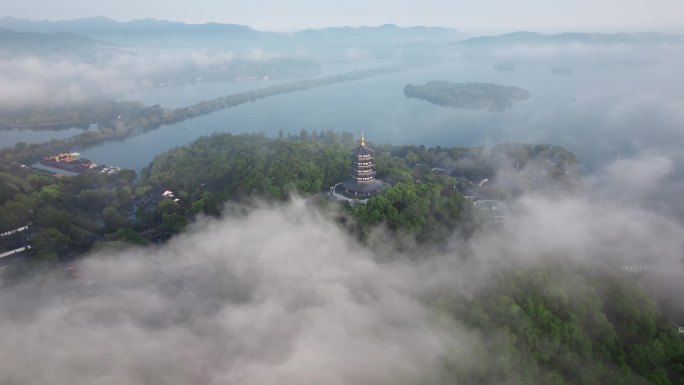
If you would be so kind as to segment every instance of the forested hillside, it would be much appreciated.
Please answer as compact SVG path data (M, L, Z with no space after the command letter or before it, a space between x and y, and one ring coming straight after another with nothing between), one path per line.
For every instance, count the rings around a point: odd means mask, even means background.
M424 260L432 258L421 250L453 250L453 244L462 244L482 226L496 230L497 222L490 220L466 193L480 195L487 203L513 201L524 192L563 193L579 190L579 164L573 154L559 147L547 145L505 144L489 149L378 145L376 151L378 177L393 184L362 205L338 202L326 194L330 186L349 177L350 151L356 146L351 134L303 131L297 136L279 136L215 134L157 156L138 178L131 169L112 176L91 173L59 178L14 164L4 165L0 173L2 203L0 221L3 231L30 224L24 239L33 246L29 255L3 272L3 283L9 284L42 270L49 270L92 251L111 251L161 241L182 231L200 215L219 217L233 213L223 211L226 204L251 210L258 202L283 203L293 194L305 197L309 210L319 210L354 242L391 251L389 258ZM667 317L641 286L637 276L630 276L615 267L594 266L590 263L562 262L562 256L552 256L532 265L504 264L492 270L487 282L470 295L450 289L423 298L437 319L453 325L455 335L464 327L478 339L464 359L462 351L446 357L440 370L424 382L444 384L681 384L684 379L684 343ZM377 245L371 233L382 228L387 244ZM454 255L466 262L478 255Z
M561 262L543 264L535 267L506 271L498 275L490 286L480 291L472 299L447 297L434 305L443 315L463 322L478 333L484 342L481 348L469 353L469 360L449 362L441 383L488 384L498 383L517 384L574 384L578 385L601 384L684 384L684 343L674 327L664 319L655 303L646 296L635 279L624 274L605 270L595 271L596 267L583 267Z

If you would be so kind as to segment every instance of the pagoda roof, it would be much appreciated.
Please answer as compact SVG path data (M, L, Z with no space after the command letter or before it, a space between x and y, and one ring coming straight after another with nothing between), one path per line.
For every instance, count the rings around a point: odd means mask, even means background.
M373 155L374 153L374 151L364 145L361 145L352 151L352 155L356 156L363 155Z

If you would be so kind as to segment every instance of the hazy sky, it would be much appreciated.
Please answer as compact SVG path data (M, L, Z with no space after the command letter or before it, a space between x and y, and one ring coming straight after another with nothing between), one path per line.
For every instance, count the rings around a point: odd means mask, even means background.
M506 0L417 0L259 0L239 1L197 0L190 2L183 0L29 0L0 0L0 15L34 19L59 20L102 15L123 21L140 18L155 18L197 23L212 21L245 24L261 30L293 30L314 27L349 25L377 25L387 23L403 25L439 25L457 28L466 32L499 32L523 29L548 32L567 31L624 31L651 30L684 32L684 1L680 0Z

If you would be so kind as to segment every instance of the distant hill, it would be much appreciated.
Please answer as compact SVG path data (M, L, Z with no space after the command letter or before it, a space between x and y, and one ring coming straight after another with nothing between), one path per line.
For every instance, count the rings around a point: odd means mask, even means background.
M116 42L128 42L132 39L159 40L197 40L226 42L226 39L245 40L262 39L282 42L304 40L320 40L340 42L350 41L373 42L396 42L403 43L439 39L445 42L452 41L459 36L457 31L445 28L433 27L411 27L405 28L390 24L374 27L341 27L306 30L290 34L256 31L245 25L213 23L193 24L153 19L144 19L125 22L120 22L104 17L96 17L63 21L36 21L5 17L0 20L0 28L23 32L49 33L68 32Z
M298 37L303 38L313 38L327 40L343 40L352 39L383 40L389 42L400 42L404 43L419 42L430 40L452 39L458 36L459 32L455 30L441 27L428 27L422 26L406 27L402 27L392 24L387 24L375 27L370 26L354 27L334 27L319 29L309 29L294 34Z
M120 22L104 17L96 17L63 21L36 21L5 17L0 20L0 28L23 32L51 33L64 32L88 36L93 38L106 40L124 44L140 42L178 42L202 40L207 41L226 41L232 38L246 40L263 37L264 33L253 30L244 25L210 23L204 24L189 24L162 20L150 19L135 20L127 22Z
M282 42L302 40L335 42L333 43L358 42L372 43L383 42L407 43L416 42L451 42L456 46L473 48L517 44L582 43L589 44L631 44L684 43L684 35L651 32L633 33L575 33L545 34L523 31L494 36L482 36L454 42L459 36L459 32L450 28L417 26L411 27L402 27L392 24L377 26L347 27L334 27L318 29L310 29L289 34L257 31L245 25L216 23L194 24L154 19L143 19L124 22L119 22L105 17L94 17L62 21L28 20L9 17L0 18L0 28L16 31L49 34L64 32L105 40L119 42L127 42L131 39L163 40L196 39L219 41L264 39Z
M188 24L163 20L151 19L144 19L125 22L120 22L101 16L97 17L60 21L36 21L7 17L0 19L0 28L12 29L16 31L45 33L68 32L93 36L99 36L115 34L167 33L203 33L216 32L244 33L258 33L245 25L211 23L203 24Z
M40 52L43 53L76 53L104 49L109 49L114 47L112 44L76 34L64 32L50 33L18 32L5 29L0 29L0 52L15 54Z
M563 33L550 35L531 32L522 31L496 36L485 36L472 38L452 43L455 45L472 48L512 45L517 44L535 45L546 44L571 43L581 43L593 45L626 44L635 45L649 45L663 43L684 43L684 35L670 34L653 32L631 33Z

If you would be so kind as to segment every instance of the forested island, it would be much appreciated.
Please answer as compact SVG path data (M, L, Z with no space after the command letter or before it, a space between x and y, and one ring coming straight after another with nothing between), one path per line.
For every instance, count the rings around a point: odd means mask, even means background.
M410 84L405 86L404 93L407 98L414 98L424 100L437 105L461 109L476 110L485 109L491 111L503 111L511 108L514 103L527 99L531 96L528 91L524 89L516 87L499 85L491 83L453 83L445 81L431 81L423 85L414 85Z
M330 185L348 176L350 150L356 146L353 135L326 131L268 138L262 135L214 134L157 156L136 180L135 172L127 169L116 175L84 174L62 179L2 162L0 176L0 231L3 245L31 243L32 249L13 259L3 272L3 282L8 285L41 271L57 269L89 251L118 250L159 242L181 231L200 214L216 217L232 214L223 210L227 202L249 208L255 202L286 202L293 193L305 198L311 209L322 211L363 244L373 230L384 226L390 233L395 247L419 259L430 258L417 250L432 249L455 236L468 238L478 227L495 225L465 195L478 194L485 198L506 201L520 194L515 185L527 191L565 191L578 188L579 164L573 154L555 145L503 144L490 149L378 145L376 151L378 176L393 184L363 206L334 201L325 192ZM493 383L504 377L518 383L588 384L623 383L679 384L684 378L684 346L676 330L633 278L619 271L566 263L562 259L531 267L500 271L485 288L465 297L458 293L443 293L427 298L437 317L452 320L483 336L483 344L470 353L474 361L497 357L478 366L455 357L446 359L438 373L442 383ZM505 184L497 181L499 173L511 171L517 185L507 173ZM578 281L583 283L583 295L575 296Z

